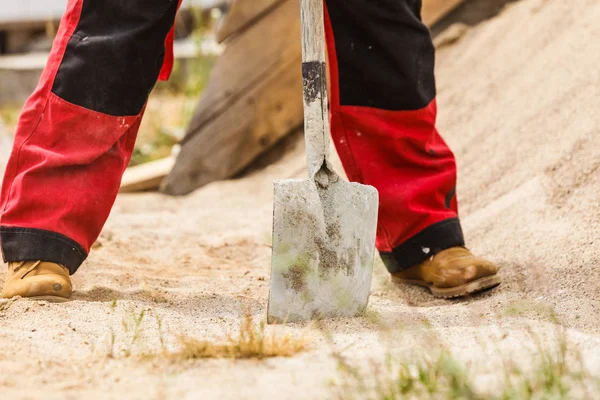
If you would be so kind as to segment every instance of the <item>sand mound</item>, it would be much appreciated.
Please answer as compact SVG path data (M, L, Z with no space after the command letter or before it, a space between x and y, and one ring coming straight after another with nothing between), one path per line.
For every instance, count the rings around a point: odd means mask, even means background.
M590 369L600 373L600 281L600 112L600 3L596 0L525 0L508 6L499 16L464 30L438 53L439 127L459 158L459 195L464 226L470 247L500 263L505 282L499 288L476 299L453 302L432 299L424 290L390 285L379 263L368 318L328 321L324 327L333 334L330 342L310 324L268 329L306 336L312 343L312 350L295 358L260 362L216 360L169 364L119 356L124 349L139 353L159 349L161 341L174 348L180 335L203 339L217 337L236 329L240 317L248 307L257 320L264 318L267 292L273 179L304 175L302 148L298 139L287 142L292 148L279 162L237 180L213 184L186 198L174 199L152 194L121 196L97 247L74 281L78 291L73 302L61 305L24 301L0 304L0 392L3 398L185 398L331 398L330 379L337 373L331 349L342 349L349 358L362 362L392 350L400 353L415 349L425 334L423 326L461 360L467 360L492 378L504 355L518 360L536 353L527 327L544 337L554 330L549 308L555 310L560 321L567 326L569 341L585 350L584 357ZM146 315L140 325L141 337L132 344L130 322L144 310ZM105 358L111 351L117 358Z

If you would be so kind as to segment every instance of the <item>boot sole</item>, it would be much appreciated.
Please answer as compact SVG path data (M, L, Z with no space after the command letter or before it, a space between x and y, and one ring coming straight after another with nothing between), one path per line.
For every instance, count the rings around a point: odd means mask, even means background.
M392 281L395 283L399 283L419 286L424 287L429 289L433 296L440 298L446 298L446 299L463 297L487 290L497 286L501 283L501 278L497 275L493 275L487 277L481 278L472 282L457 287L449 288L438 288L424 281L418 280L411 280L392 277Z
M34 296L25 298L26 299L40 301L45 301L53 303L64 303L69 301L70 299L65 298L56 296Z

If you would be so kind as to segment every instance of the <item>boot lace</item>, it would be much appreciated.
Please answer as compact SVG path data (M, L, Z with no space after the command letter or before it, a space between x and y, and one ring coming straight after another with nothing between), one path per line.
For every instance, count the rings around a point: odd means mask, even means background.
M20 278L21 279L23 279L40 265L41 261L36 261L30 266ZM15 273L20 269L24 267L27 262L28 261L20 261L14 268Z

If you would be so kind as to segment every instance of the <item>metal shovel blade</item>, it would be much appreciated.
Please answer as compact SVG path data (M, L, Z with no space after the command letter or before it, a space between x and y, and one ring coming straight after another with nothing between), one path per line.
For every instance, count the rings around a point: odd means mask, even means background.
M373 266L378 207L378 194L376 188L340 180L328 160L330 136L325 54L323 0L301 0L302 50L303 55L302 72L303 79L306 153L309 179L275 181L272 264L267 323L292 322L320 318L356 316L366 308L370 290Z
M370 291L373 267L378 205L378 194L374 187L344 181L340 179L323 188L312 180L283 180L274 182L275 188L272 265L268 311L268 323L281 323L323 318L356 316L366 308Z

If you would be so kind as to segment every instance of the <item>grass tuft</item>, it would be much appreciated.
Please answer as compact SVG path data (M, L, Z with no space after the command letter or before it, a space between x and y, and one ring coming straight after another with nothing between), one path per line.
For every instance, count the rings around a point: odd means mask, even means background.
M146 310L144 310L137 312L132 308L125 317L121 321L120 328L117 332L112 326L109 331L109 340L105 354L107 358L129 357L134 355L138 343L143 335L143 322L146 315ZM113 300L110 306L111 313L115 311L117 307L117 301ZM117 349L117 340L124 343Z
M280 336L274 334L268 335L265 331L265 323L261 322L258 326L254 324L250 315L246 315L240 325L239 333L235 336L228 336L224 342L216 342L205 340L199 340L191 338L180 338L181 349L167 355L169 359L176 361L215 358L254 359L261 359L275 357L291 357L307 349L306 341L288 335Z
M338 353L333 353L338 363L339 378L333 385L337 399L346 400L447 399L452 400L478 400L482 399L505 400L587 399L598 398L598 378L591 375L584 366L581 355L578 350L569 347L564 328L559 327L556 342L553 346L548 346L534 334L530 332L539 354L530 361L528 369L524 370L511 361L504 363L504 369L497 372L499 385L492 388L477 388L475 384L480 376L453 357L451 353L443 349L435 356L425 353L407 361L394 359L389 353L383 363L372 363L371 368L358 367L349 362Z
M156 326L160 350L153 350L147 340L155 335L148 334L145 330L149 325L146 317L153 314L150 309L137 312L132 309L121 320L120 326L116 329L111 327L109 333L109 340L105 354L107 358L126 358L131 357L146 361L163 360L174 362L211 358L248 359L262 359L276 357L291 357L307 349L307 342L302 338L297 338L290 335L266 334L266 323L255 324L249 311L241 321L239 331L236 335L228 335L222 340L203 340L187 337L179 337L175 350L169 345L164 333L163 319L155 315ZM111 313L116 310L117 305L116 299L110 306Z
M421 357L413 361L406 361L398 362L388 355L384 365L373 364L368 377L364 375L364 370L350 365L343 358L338 358L338 369L342 375L342 381L337 384L337 398L345 400L358 399L381 400L410 399L464 399L475 400L483 399L475 391L464 366L452 357L450 353L442 351L435 357Z

